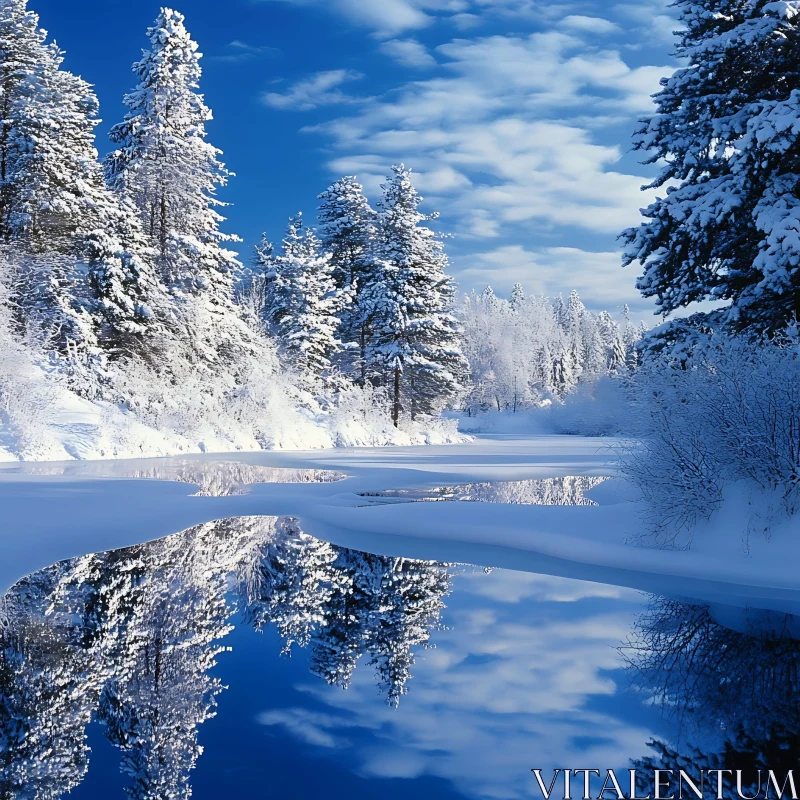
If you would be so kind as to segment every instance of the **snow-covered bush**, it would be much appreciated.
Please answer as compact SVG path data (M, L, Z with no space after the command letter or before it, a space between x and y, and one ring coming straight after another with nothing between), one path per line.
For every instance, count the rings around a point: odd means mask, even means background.
M800 342L794 339L781 342L722 337L714 338L686 367L656 360L645 365L632 380L633 411L629 412L631 432L639 435L643 444L631 448L622 458L623 471L638 487L648 504L652 535L659 545L690 545L694 525L710 516L723 505L726 487L739 482L743 492L753 493L748 531L767 531L777 515L793 515L800 507Z
M29 341L25 347L14 334L12 316L8 301L7 282L4 278L8 262L3 261L0 265L0 424L7 428L9 436L14 438L16 447L21 453L29 453L36 450L43 442L46 436L45 416L55 397L55 387L46 381L44 371L33 361L33 353L38 341Z

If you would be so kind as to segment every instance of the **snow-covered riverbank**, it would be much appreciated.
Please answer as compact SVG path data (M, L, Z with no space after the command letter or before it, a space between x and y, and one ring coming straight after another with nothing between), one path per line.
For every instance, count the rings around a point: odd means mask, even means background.
M512 481L567 476L613 476L614 454L609 440L574 437L485 436L469 444L422 448L356 449L304 452L275 452L193 457L192 463L234 462L273 467L338 471L348 476L340 482L254 484L248 494L228 497L195 497L184 481L130 479L129 475L169 476L172 459L154 460L5 465L0 471L0 506L3 510L3 533L0 539L0 589L26 574L70 556L122 547L159 538L214 519L254 515L298 517L305 532L337 544L382 554L488 565L589 580L716 603L800 611L800 585L794 564L793 521L774 529L770 541L755 539L746 554L736 533L720 540L721 527L730 532L736 516L735 500L706 531L698 531L691 551L669 551L635 547L627 542L641 530L640 508L620 479L611 480L589 493L596 506L546 506L463 502L367 504L361 494L407 488L428 488L489 481Z

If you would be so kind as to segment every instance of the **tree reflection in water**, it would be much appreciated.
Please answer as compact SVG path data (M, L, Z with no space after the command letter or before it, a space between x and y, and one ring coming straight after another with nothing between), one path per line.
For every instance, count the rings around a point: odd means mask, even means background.
M800 757L800 620L792 615L776 612L692 604L673 599L654 597L631 637L621 649L636 688L651 695L677 726L676 742L650 741L653 754L634 763L640 771L639 795L652 791L652 769L683 769L691 776L702 770L733 770L724 776L725 796L739 796L734 771L742 769L742 790L750 797L759 793L759 769L766 781L767 771L772 769L782 781L789 769L797 770Z
M292 519L242 518L205 524L162 540L122 550L64 561L23 579L4 596L0 610L0 798L58 799L80 783L88 768L87 724L99 719L110 742L121 751L121 769L128 777L127 795L132 798L188 798L191 772L202 751L197 739L198 727L214 714L222 683L210 674L238 612L259 631L274 623L283 639L286 654L296 647L310 648L312 671L331 684L347 687L358 659L366 654L388 703L396 705L406 692L416 649L428 646L431 632L440 626L445 597L451 588L448 565L367 555L331 545L304 534Z

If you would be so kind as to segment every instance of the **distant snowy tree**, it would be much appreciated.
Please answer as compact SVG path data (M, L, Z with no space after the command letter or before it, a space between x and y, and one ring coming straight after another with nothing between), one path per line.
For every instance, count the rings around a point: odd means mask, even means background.
M510 299L510 304L513 311L517 311L521 310L525 302L525 294L522 286L520 283L516 283L513 288Z
M367 376L367 347L371 328L370 310L363 302L363 290L368 282L368 274L373 266L370 256L376 230L376 215L363 193L363 188L353 176L345 176L335 182L319 195L320 205L318 211L319 233L324 251L330 255L334 283L344 298L339 335L344 344L351 345L343 353L345 369L363 385Z
M635 364L635 360L628 364L628 352L635 353L635 345L643 333L624 315L622 327L606 311L595 315L587 310L575 291L566 303L560 297L552 302L543 297L525 297L522 287L516 285L513 298L506 300L498 298L489 286L480 294L473 293L466 297L460 309L464 330L464 348L469 362L472 379L466 408L508 410L539 405L570 394L580 383L587 383Z
M341 301L333 281L330 255L323 252L320 241L312 229L304 227L302 213L291 219L283 241L281 253L273 258L272 278L269 283L266 314L273 326L283 350L290 362L304 374L314 379L324 376L330 369L335 355L341 347L337 334Z
M647 163L664 163L650 188L666 187L664 194L643 211L646 221L624 232L626 265L639 262L644 268L637 285L646 297L655 297L660 311L665 314L700 300L728 300L728 307L706 318L732 329L778 330L800 313L800 240L797 235L800 212L800 92L800 17L797 3L762 0L677 0L682 24L676 53L687 65L662 81L662 90L656 95L657 113L643 122L635 137L635 148L648 154Z
M384 196L380 206L378 238L374 250L374 265L363 293L365 307L369 309L373 321L369 355L380 381L390 391L393 421L398 425L401 411L404 407L413 419L418 415L435 413L460 394L468 367L461 350L459 325L454 313L454 284L446 272L448 261L442 245L431 229L421 224L436 217L423 215L418 208L422 201L411 183L410 170L399 164L384 187Z

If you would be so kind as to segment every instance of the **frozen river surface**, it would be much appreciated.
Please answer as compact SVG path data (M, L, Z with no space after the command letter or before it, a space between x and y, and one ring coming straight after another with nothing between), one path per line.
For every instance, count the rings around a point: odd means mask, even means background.
M652 738L664 744L658 767L692 764L693 747L722 760L734 753L738 770L758 766L747 753L773 752L771 768L798 756L800 647L791 572L766 571L757 557L714 560L705 554L649 550L626 543L641 525L641 511L614 472L613 450L606 439L486 438L462 446L8 466L0 472L0 577L5 593L0 610L0 797L103 799L124 796L155 799L240 797L513 798L540 796L530 770L571 767L624 770L648 755Z

